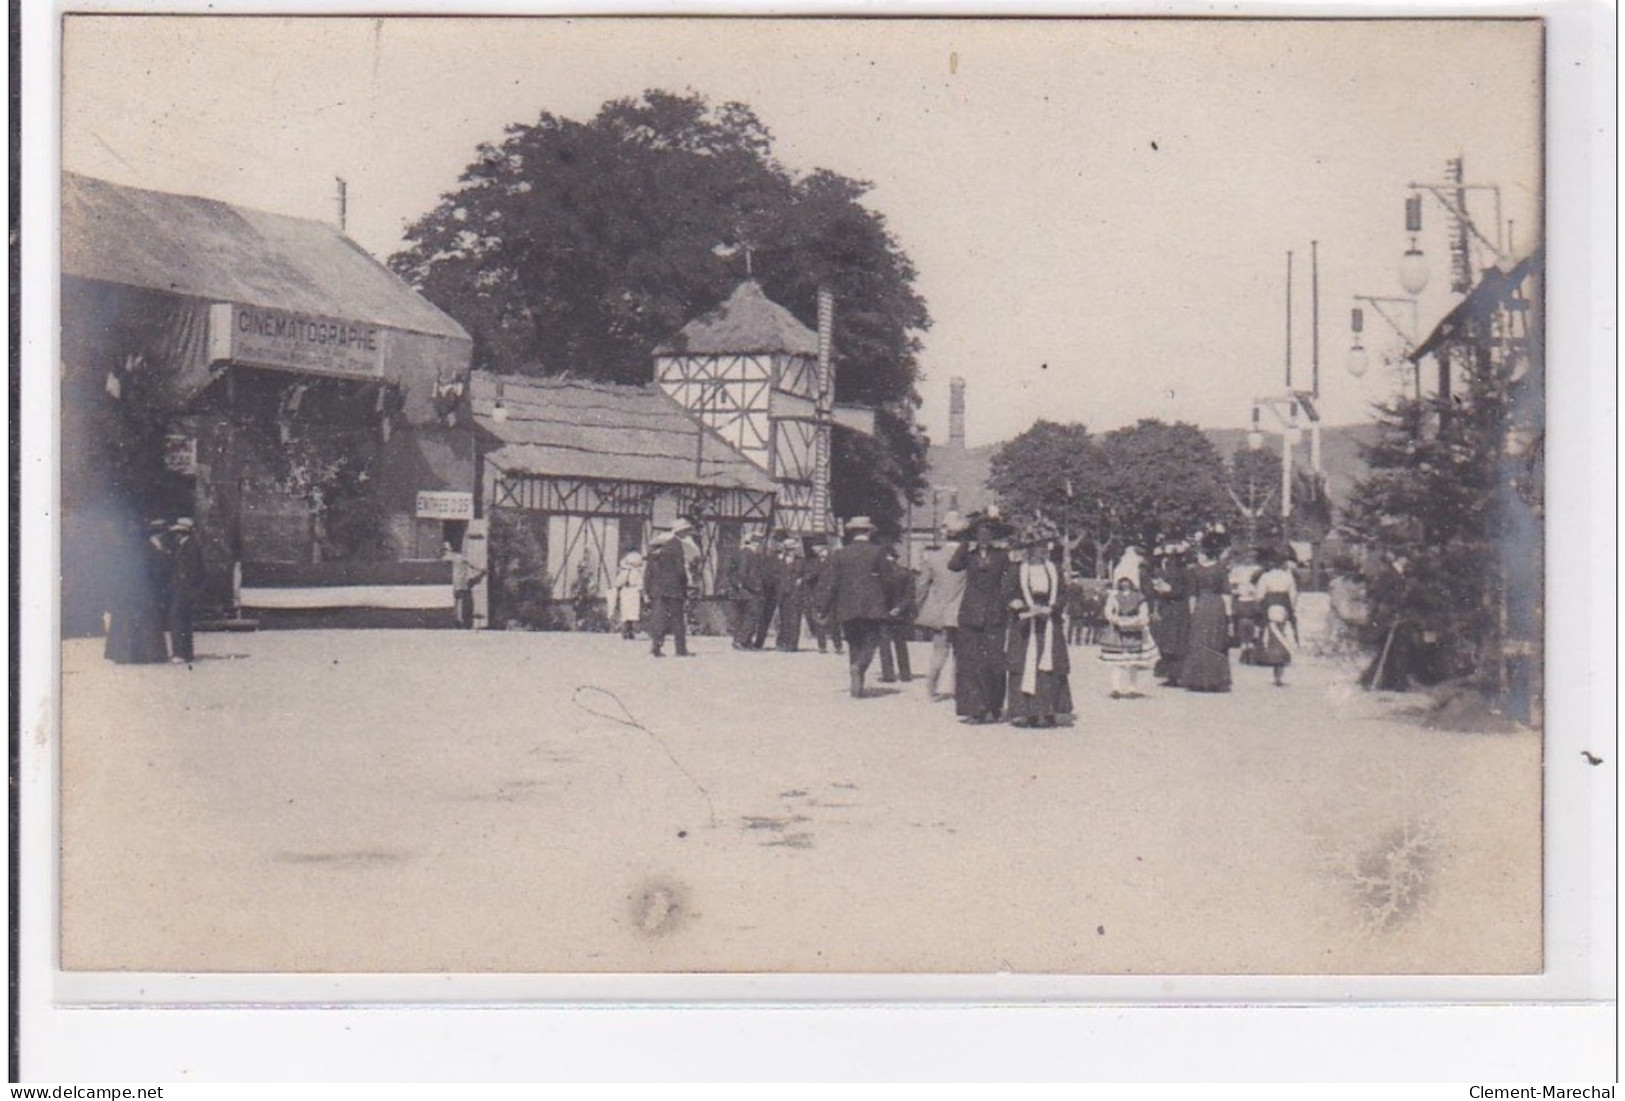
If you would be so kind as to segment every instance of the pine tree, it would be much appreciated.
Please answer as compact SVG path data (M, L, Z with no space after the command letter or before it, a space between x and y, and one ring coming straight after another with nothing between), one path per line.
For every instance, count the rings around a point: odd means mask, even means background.
M1542 404L1538 332L1511 340L1506 310L1528 308L1519 290L1524 275L1505 277L1510 292L1466 312L1432 353L1445 358L1457 389L1448 397L1402 398L1379 407L1379 438L1363 450L1370 474L1357 485L1342 518L1344 527L1372 548L1408 560L1408 598L1421 606L1402 608L1386 603L1398 591L1372 590L1374 622L1391 622L1402 613L1421 621L1422 639L1436 658L1434 676L1465 678L1494 697L1511 697L1517 713L1528 715L1528 664L1513 660L1515 653L1536 645L1539 637Z

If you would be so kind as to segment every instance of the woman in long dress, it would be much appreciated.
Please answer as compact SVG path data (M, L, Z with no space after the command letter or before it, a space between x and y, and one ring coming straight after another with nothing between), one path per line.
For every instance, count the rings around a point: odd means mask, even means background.
M164 612L167 606L170 563L165 521L155 519L149 523L145 538L138 537L122 548L118 558L119 576L114 580L107 639L104 648L106 658L118 664L164 663L169 657L165 634Z
M623 556L608 601L611 622L618 624L622 638L632 640L635 636L636 624L642 614L644 579L644 558L640 552L634 550Z
M1181 667L1188 643L1190 620L1189 600L1192 595L1184 556L1188 548L1173 546L1167 548L1152 577L1151 586L1152 612L1151 632L1159 654L1152 674L1169 686L1178 686Z
M1008 700L1007 712L1017 727L1055 727L1059 715L1074 711L1068 680L1070 668L1062 613L1065 587L1062 574L1051 558L1057 533L1051 526L1041 523L1030 526L1021 536L1022 560L1008 565L1003 582L1003 597L1011 615L1007 644Z
M1202 692L1228 692L1231 687L1229 621L1231 600L1228 583L1228 572L1220 558L1223 545L1222 538L1210 533L1202 537L1196 564L1191 570L1190 624L1187 649L1181 668L1181 683L1187 690Z
M962 542L955 550L947 568L966 574L965 589L961 598L954 652L956 713L969 724L997 722L1003 705L1006 687L1005 629L1007 610L1002 594L1004 575L1010 562L1007 552L992 545L1000 533L1000 525L988 518L976 523L974 542Z

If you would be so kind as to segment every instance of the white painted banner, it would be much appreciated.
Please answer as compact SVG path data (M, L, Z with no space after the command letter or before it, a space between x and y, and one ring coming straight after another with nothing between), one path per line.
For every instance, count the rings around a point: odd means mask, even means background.
M384 371L384 341L378 325L229 303L211 304L209 318L209 357L211 362L227 361L350 377L380 378Z
M451 521L468 521L474 518L473 493L466 491L418 491L416 499L416 517L420 519Z

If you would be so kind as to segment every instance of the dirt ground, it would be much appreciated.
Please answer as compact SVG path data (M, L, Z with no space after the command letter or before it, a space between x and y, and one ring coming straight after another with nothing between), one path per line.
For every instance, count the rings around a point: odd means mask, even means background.
M221 971L688 971L1128 973L1449 973L1538 971L1541 965L1541 741L1535 732L1480 734L1424 730L1415 697L1362 693L1348 664L1303 657L1277 690L1265 670L1237 666L1235 691L1222 697L1156 689L1148 699L1110 701L1105 670L1087 648L1074 651L1075 725L1054 730L964 726L916 680L863 702L847 697L844 657L731 651L723 639L696 639L697 658L652 660L645 645L592 634L304 631L202 636L194 666L116 667L102 660L96 639L63 646L62 961L66 969Z

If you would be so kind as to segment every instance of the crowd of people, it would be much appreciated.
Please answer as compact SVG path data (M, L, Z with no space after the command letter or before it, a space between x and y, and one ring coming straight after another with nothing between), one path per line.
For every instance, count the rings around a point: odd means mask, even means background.
M189 663L195 659L193 635L193 611L204 582L204 563L192 518L182 517L174 520L154 519L147 523L145 532L130 531L125 553L113 557L122 576L106 578L110 594L104 649L106 658L118 664Z
M1086 579L1066 570L1061 532L1042 518L1016 529L991 512L947 521L915 570L902 565L896 547L877 541L873 521L860 515L846 521L844 546L780 533L775 537L747 536L727 562L719 591L727 598L732 646L737 651L799 651L805 629L821 651L847 654L850 693L859 699L871 693L866 682L877 655L883 684L913 679L907 640L925 634L931 642L926 691L933 701L953 698L960 719L972 725L1008 721L1020 726L1052 727L1074 710L1070 679L1073 648L1093 645L1110 672L1111 699L1143 699L1153 683L1194 692L1228 692L1232 685L1232 654L1248 664L1270 667L1279 687L1297 649L1297 587L1289 552L1265 547L1252 562L1236 562L1223 528L1143 553L1131 545L1115 561L1109 579ZM699 553L686 519L657 534L647 550L626 555L607 598L611 618L630 640L644 614L653 655L662 656L666 635L673 635L678 655L688 655L683 609L692 590L691 568Z
M851 695L862 699L877 655L882 683L913 680L908 639L923 634L931 639L926 691L933 701L953 698L958 716L971 725L1008 721L1020 726L1053 727L1074 709L1070 680L1073 648L1093 645L1110 671L1111 699L1143 698L1152 681L1194 692L1229 692L1233 650L1243 662L1270 667L1279 686L1297 648L1297 587L1287 553L1266 548L1253 563L1235 564L1222 528L1154 549L1149 558L1131 545L1117 558L1109 580L1085 579L1066 569L1061 533L1042 517L1016 530L992 511L962 520L950 514L916 570L903 565L896 547L876 540L874 523L863 515L846 520L844 546L788 534L748 535L726 562L718 591L727 601L734 650L800 652L804 629L820 651L847 655ZM192 519L152 520L121 559L129 576L111 579L118 598L108 615L105 654L120 664L193 661L193 609L204 582L203 561ZM646 629L652 656L663 658L668 637L678 657L690 656L687 634L700 552L692 520L679 519L622 559L606 600L609 619L627 640Z

